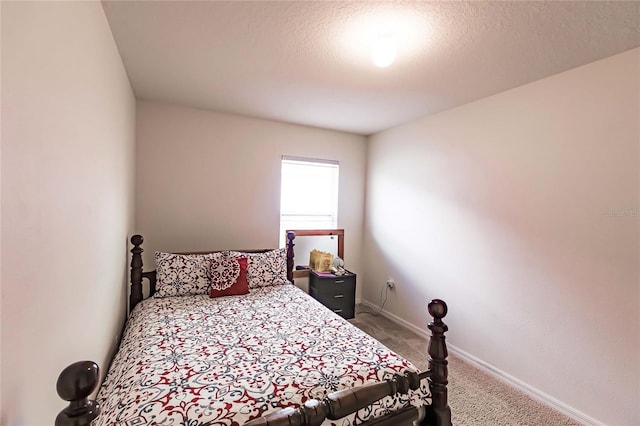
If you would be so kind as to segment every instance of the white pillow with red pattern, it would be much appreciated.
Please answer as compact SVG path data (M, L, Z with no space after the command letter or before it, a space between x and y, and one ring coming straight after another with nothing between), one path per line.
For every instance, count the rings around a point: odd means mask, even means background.
M156 268L156 297L163 297L208 294L211 285L210 268L212 259L223 255L219 253L195 254L177 254L173 253L155 252Z
M286 252L286 248L282 248L261 253L246 253L234 251L224 252L231 257L247 257L247 278L249 288L255 288L287 284Z

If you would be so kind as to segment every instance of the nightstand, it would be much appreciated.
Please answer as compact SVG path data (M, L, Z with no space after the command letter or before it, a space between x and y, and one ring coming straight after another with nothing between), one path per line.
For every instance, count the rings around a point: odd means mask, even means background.
M333 275L327 276L310 271L309 274L309 294L328 308L339 315L346 319L354 318L355 314L355 298L356 274L349 272L344 275Z

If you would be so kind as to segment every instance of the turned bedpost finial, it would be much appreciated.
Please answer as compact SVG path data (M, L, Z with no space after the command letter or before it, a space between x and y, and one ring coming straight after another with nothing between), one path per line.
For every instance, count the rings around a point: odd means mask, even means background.
M428 351L429 355L429 375L428 379L432 400L433 415L435 416L433 423L437 425L451 425L451 412L448 403L448 393L447 389L448 379L448 363L447 358L448 354L444 334L449 328L442 320L446 315L448 311L446 303L439 299L434 299L428 305L428 311L434 320L428 324L431 334Z
M445 302L439 299L433 299L428 305L428 310L429 314L433 317L436 322L442 323L442 318L444 318L448 312L448 308ZM448 331L447 327L444 331Z
M293 275L294 263L294 245L295 245L293 241L296 237L295 232L291 231L286 231L287 244L286 242L287 248L287 279L293 283L294 281Z
M69 402L69 406L62 410L55 419L55 426L86 426L90 425L91 421L97 417L100 412L100 407L97 401L87 399L98 386L99 372L99 368L97 364L91 361L79 361L68 366L59 375L56 386L58 395L64 400Z
M132 255L131 264L131 274L130 278L131 282L131 292L129 302L129 312L131 312L136 305L138 303L143 299L142 288L142 270L143 268L142 255L143 250L141 246L144 240L143 236L136 234L131 237L131 242L134 246L131 250Z

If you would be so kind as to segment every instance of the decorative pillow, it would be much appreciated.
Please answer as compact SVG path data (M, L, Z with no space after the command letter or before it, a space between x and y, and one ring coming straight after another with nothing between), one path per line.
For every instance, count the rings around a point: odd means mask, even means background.
M157 279L155 297L183 296L188 295L208 294L210 284L210 263L213 258L223 256L219 253L209 254L194 254L186 255L170 253L156 252L155 255Z
M287 277L286 258L286 249L282 248L262 253L244 253L232 251L226 253L231 257L245 257L248 259L247 266L247 276L249 288L256 288L277 285L283 285L288 283Z
M247 257L241 257L235 258L229 257L216 258L212 260L210 270L211 280L210 297L213 298L224 296L237 295L241 295L249 293L249 289L247 279Z

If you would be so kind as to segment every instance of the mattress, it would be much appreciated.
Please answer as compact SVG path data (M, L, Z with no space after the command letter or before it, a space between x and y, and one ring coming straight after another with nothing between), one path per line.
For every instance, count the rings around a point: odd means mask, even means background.
M408 370L417 371L412 364L326 308L292 284L253 289L247 295L213 298L203 295L145 299L135 308L129 320L120 346L97 397L103 412L94 422L94 426L119 425L135 426L142 425L241 425L252 419L284 407L297 407L309 399L321 399L331 392L386 379ZM428 387L423 383L422 388L403 396L387 397L347 418L336 421L327 420L323 425L354 425L409 404L420 406L428 394Z

